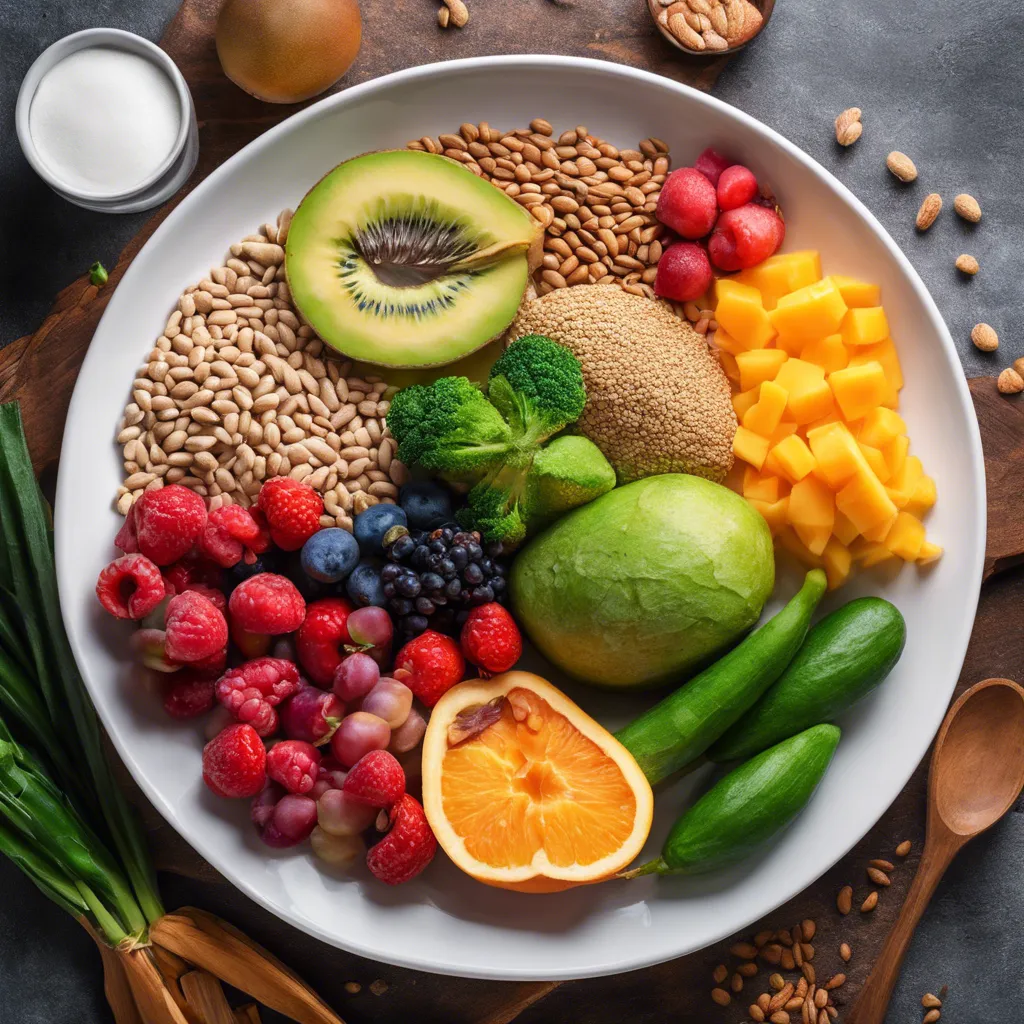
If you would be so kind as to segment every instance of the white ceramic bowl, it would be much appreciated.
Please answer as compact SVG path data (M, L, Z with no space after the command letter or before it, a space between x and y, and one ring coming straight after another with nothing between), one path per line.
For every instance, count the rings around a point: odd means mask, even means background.
M198 159L198 130L193 102L183 75L165 51L143 37L118 29L94 28L80 31L59 39L40 54L30 67L20 87L15 112L16 127L19 143L26 158L38 175L59 195L78 206L98 212L113 213L131 213L153 208L174 194L189 177ZM120 192L104 192L77 188L57 175L36 148L30 126L31 105L40 81L54 66L75 52L96 47L105 47L139 55L158 67L172 83L178 102L179 128L170 152L148 177L131 188Z
M868 210L830 175L778 134L715 99L656 76L605 62L554 57L503 57L438 64L392 75L321 101L265 134L211 175L168 218L138 255L108 305L78 379L65 434L56 512L56 543L62 607L76 656L110 736L135 778L164 816L218 870L266 908L314 936L374 959L431 971L488 978L565 979L620 972L687 953L740 930L789 899L831 866L872 826L904 786L938 727L964 658L980 585L985 537L985 487L979 435L968 391L951 339L920 279ZM167 720L128 652L128 628L103 614L92 591L98 572L111 557L118 521L110 502L120 479L119 453L112 442L134 370L158 336L180 290L221 260L227 246L302 197L307 188L336 163L366 150L401 146L407 139L451 130L465 120L519 127L538 115L561 127L584 124L624 148L651 134L669 141L677 167L710 144L741 157L773 186L787 215L787 249L821 248L826 269L879 281L908 382L900 402L917 452L937 481L939 501L928 522L930 535L947 548L944 557L927 572L908 567L897 577L866 573L825 603L828 608L861 594L878 593L894 601L907 617L908 641L903 658L885 685L840 721L845 736L824 782L801 818L769 848L732 870L700 878L615 882L544 897L488 889L462 875L441 855L417 881L393 890L373 882L363 869L341 878L322 870L306 851L274 853L263 846L248 823L248 807L213 798L200 782L200 730ZM645 854L653 856L686 799L708 776L698 773L658 793L655 825ZM566 687L589 710L616 727L650 701ZM793 591L795 579L781 581L772 609Z

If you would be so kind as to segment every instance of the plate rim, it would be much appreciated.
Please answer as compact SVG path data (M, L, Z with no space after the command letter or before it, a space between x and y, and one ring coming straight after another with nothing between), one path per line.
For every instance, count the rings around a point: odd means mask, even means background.
M745 112L705 92L648 71L600 59L542 54L522 54L463 58L404 69L347 88L298 111L247 144L208 175L171 211L135 256L117 287L132 283L140 256L174 230L181 211L186 211L233 171L301 123L313 120L332 107L351 104L400 84L479 69L579 69L643 83L683 95L732 119L757 136L765 137L808 170L861 217L900 267L940 339L947 363L955 368L953 386L966 415L975 512L981 526L974 538L975 585L966 601L964 618L954 647L961 668L973 628L983 575L987 520L984 461L978 424L965 373L946 323L914 266L874 215L851 190L813 158L774 129ZM604 976L647 967L697 952L735 933L733 928L711 934L700 946L663 954L630 956L626 950L583 971L572 968L547 970L541 979L534 970L512 967L493 969L446 964L426 957L395 955L328 932L287 904L280 905L234 873L197 833L183 831L187 827L130 753L123 738L113 731L82 666L88 660L76 629L67 628L72 650L104 728L126 768L160 814L193 849L217 868L232 885L276 917L329 945L378 961L425 972L477 979L520 981L544 980L563 981ZM904 788L929 748L957 684L955 678L944 703L936 706L927 743L907 769L891 772L880 813L812 878L797 885L776 887L772 910L755 912L741 929L772 912L809 887L836 864L875 826ZM70 560L64 553L74 548L72 517L60 514L74 506L73 484L62 463L58 470L55 509L55 555L62 616L67 626L66 606L75 588ZM85 401L77 382L69 405L62 441L62 451L77 420L76 414ZM111 312L109 300L94 335L99 333ZM91 344L82 366L100 357Z

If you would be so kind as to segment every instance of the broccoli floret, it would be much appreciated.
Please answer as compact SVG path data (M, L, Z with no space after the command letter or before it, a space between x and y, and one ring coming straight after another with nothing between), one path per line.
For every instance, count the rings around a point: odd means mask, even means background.
M427 385L415 385L404 388L395 395L387 415L388 428L398 442L400 459L408 465L416 465L454 477L476 479L493 467L502 465L515 440L510 426L482 392L465 377L446 377Z
M527 474L523 471L500 472L496 477L483 480L472 488L467 497L467 505L456 513L456 519L464 528L478 530L487 543L501 542L508 551L522 542L527 532L527 525L521 510L519 496Z
M520 437L534 444L543 441L578 419L585 405L586 394L580 361L569 349L542 335L528 335L515 340L495 362L489 374L488 396Z

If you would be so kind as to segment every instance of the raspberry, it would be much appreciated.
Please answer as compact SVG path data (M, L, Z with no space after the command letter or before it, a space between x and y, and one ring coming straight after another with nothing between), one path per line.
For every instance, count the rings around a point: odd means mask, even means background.
M215 702L215 677L207 673L200 673L189 667L174 674L164 694L163 706L168 715L177 719L187 719L196 717L212 708Z
M279 783L292 793L306 793L312 789L317 780L320 754L314 745L298 740L286 740L274 743L267 755L267 773L271 779Z
M520 632L510 613L502 606L494 602L472 609L462 629L460 639L461 649L467 660L486 673L493 674L507 671L513 667L522 654L522 640Z
M190 592L197 593L206 598L225 616L227 612L227 599L221 590L210 586L204 583L188 583L181 592Z
M313 682L324 688L332 686L335 671L347 653L342 648L352 642L346 622L353 609L348 602L339 598L327 598L311 603L307 608L305 618L298 630L296 641L299 661Z
M137 503L134 503L129 509L124 523L115 537L114 545L127 554L139 552L136 520L137 508Z
M255 520L248 510L238 505L229 505L210 511L206 526L199 538L198 545L200 551L218 565L227 568L235 565L244 558L247 563L253 564L257 555L266 551L270 542L269 531Z
M203 498L182 485L173 484L154 491L146 492L134 506L136 527L139 550L159 565L168 565L183 557L191 548L205 527L207 516Z
M131 553L117 558L101 571L96 584L96 595L106 611L118 618L139 620L143 618L157 607L165 596L165 584L159 568L153 561L141 554Z
M225 729L204 747L202 758L204 783L218 796L229 798L247 798L255 796L263 789L266 782L266 751L260 738L252 727L246 724L235 724Z
M713 273L706 250L700 245L692 242L677 242L666 248L658 262L654 288L657 295L677 302L688 302L701 297L708 291L713 280Z
M273 542L282 549L288 551L298 550L320 528L319 519L323 512L323 503L319 494L310 486L288 477L277 477L268 481L261 487L258 498L258 507L265 516Z
M405 773L396 758L385 750L374 750L366 754L352 767L345 779L342 789L352 799L370 806L380 808L388 808L395 804L405 792Z
M166 587L169 594L179 593L198 583L214 589L220 589L222 572L220 567L209 561L192 557L187 557L162 569Z
M276 731L278 723L276 708L281 702L296 693L300 685L298 670L293 663L280 659L264 657L250 661L228 671L216 682L216 697L238 721L249 724L262 736L267 736Z
M436 839L427 821L424 810L416 799L405 793L392 808L389 815L390 829L386 836L367 852L367 866L377 879L389 885L397 885L409 881L423 871L433 859L437 846Z
M776 211L754 203L748 203L735 209L724 212L719 217L708 243L709 254L712 262L720 270L731 271L749 268L759 264L779 249L785 237L785 225Z
M183 663L198 662L218 654L227 645L228 631L225 617L209 599L194 591L186 591L173 597L167 606L166 625L166 654L171 661Z
M684 167L672 172L665 180L658 198L656 215L659 220L686 239L698 239L708 234L714 225L718 211L715 188L707 177L693 167Z
M465 671L465 662L459 647L452 638L429 630L407 643L397 654L392 676L410 688L415 696L428 707L433 707L443 694L462 679Z
M223 672L227 662L227 647L226 645L205 658L190 663L190 667L198 671L208 673L216 676Z
M700 154L694 164L695 169L708 178L712 185L717 186L720 177L724 170L733 165L733 161L709 147Z
M306 603L294 584L285 577L271 573L260 573L242 582L232 591L228 606L233 625L249 633L275 635L292 632L300 627L306 613Z
M758 185L756 177L750 169L740 164L734 164L722 172L716 187L718 203L721 210L725 211L737 208L753 200L758 193Z

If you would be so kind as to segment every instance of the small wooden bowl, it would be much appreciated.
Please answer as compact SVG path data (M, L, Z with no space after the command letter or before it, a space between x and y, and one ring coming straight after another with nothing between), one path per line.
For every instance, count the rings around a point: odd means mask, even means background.
M647 0L649 11L659 31L667 41L687 55L702 57L715 57L736 53L761 34L771 18L775 4L775 0L749 0L762 14L762 24L755 34L748 39L741 43L721 49L697 49L687 46L674 36L667 26L659 20L659 15L667 9L659 0Z

